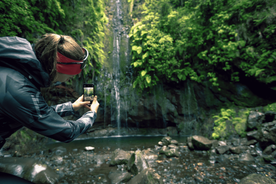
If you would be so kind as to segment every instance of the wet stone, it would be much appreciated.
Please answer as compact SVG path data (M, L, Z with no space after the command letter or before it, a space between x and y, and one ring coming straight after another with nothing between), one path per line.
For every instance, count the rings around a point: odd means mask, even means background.
M163 137L161 141L162 141L163 145L164 145L168 146L171 142L172 138L167 136L168 137Z
M221 154L223 154L229 150L229 147L227 146L220 146L216 148L218 153Z
M90 146L88 146L86 147L85 148L86 151L91 151L95 150L95 148Z
M171 144L178 145L178 141L175 140L171 140Z
M254 161L254 159L250 153L243 153L239 155L239 161Z

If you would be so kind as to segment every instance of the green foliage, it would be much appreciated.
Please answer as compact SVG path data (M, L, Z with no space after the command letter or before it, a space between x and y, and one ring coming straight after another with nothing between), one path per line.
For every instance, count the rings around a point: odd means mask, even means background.
M214 121L215 125L214 128L214 132L212 133L212 137L215 139L225 139L234 132L232 131L232 127L234 127L234 129L238 135L239 134L241 137L245 137L246 135L246 124L247 118L249 114L249 109L240 109L238 115L234 109L223 109L222 107L221 112L219 115L214 115L213 118L217 119Z
M239 81L239 75L253 76L259 79L275 75L276 63L276 49L274 41L276 38L275 32L276 24L276 15L273 8L273 1L251 0L224 0L204 1L188 0L184 1L180 0L145 0L143 8L143 18L133 26L130 32L132 51L132 64L135 70L133 85L134 87L139 86L140 89L149 88L156 85L160 82L180 82L189 78L200 83L206 76L213 85L219 87L218 81L219 73L224 73L224 76L230 81ZM146 75L142 75L142 71L146 71Z
M88 60L88 65L82 73L83 75L76 76L75 79L79 80L83 83L93 79L94 75L99 75L99 71L104 59L103 49L104 27L108 20L105 15L104 11L105 9L103 0L86 0L80 1L74 0L70 1L64 0L23 0L19 1L13 0L4 0L0 2L1 15L0 16L0 25L1 29L0 36L15 36L24 37L32 43L33 42L42 35L46 33L54 33L68 35L72 36L80 45L86 47L90 54Z

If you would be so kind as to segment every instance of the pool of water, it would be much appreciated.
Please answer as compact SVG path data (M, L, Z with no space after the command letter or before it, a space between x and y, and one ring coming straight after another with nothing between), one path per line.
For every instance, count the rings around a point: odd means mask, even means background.
M140 136L134 135L136 136L120 136L104 137L86 138L76 139L70 143L66 143L56 142L48 144L48 148L53 148L59 146L61 146L65 148L70 152L74 149L83 150L86 146L90 146L95 147L95 151L105 149L107 148L111 150L114 150L118 148L122 149L127 151L141 149L139 150L150 148L154 148L158 143L165 136L146 136L142 135ZM178 141L179 142L186 142L187 137L181 136L172 136L173 139Z

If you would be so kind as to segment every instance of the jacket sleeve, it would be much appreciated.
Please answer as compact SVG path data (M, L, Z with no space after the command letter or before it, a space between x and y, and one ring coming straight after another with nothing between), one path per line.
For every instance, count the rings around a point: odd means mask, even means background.
M70 115L74 115L75 113L75 111L74 110L71 102L67 102L65 103L64 103L52 106L51 107L56 113L62 117L68 116Z
M8 82L7 91L8 91L3 99L4 109L7 116L8 116L14 120L19 122L24 126L38 133L59 141L64 142L70 142L82 134L92 126L97 116L97 114L93 111L89 111L76 121L65 120L59 115L55 112L53 108L48 106L41 94L26 78L23 78L24 81L17 81L12 84ZM25 84L22 86L22 82Z

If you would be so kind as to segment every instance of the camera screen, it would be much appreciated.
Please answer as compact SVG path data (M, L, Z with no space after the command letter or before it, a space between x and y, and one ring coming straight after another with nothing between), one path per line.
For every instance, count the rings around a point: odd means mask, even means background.
M93 101L94 95L94 87L84 87L84 101Z

